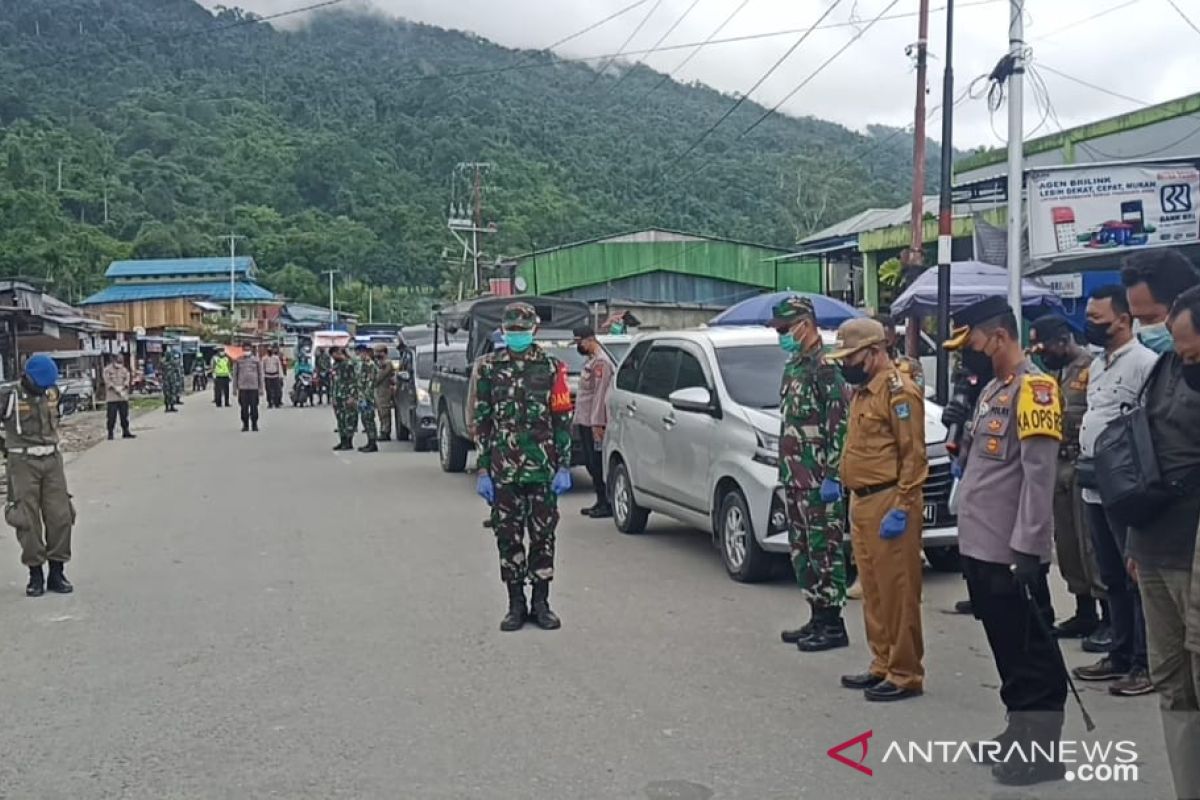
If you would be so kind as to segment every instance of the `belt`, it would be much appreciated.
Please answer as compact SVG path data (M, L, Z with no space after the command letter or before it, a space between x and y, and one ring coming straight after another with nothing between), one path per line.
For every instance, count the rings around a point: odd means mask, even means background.
M851 490L852 495L859 498L870 496L897 486L898 482L897 479L889 482L872 486Z
M43 457L53 455L58 452L58 445L43 445L41 446L33 446L25 448L9 448L9 453L39 457Z

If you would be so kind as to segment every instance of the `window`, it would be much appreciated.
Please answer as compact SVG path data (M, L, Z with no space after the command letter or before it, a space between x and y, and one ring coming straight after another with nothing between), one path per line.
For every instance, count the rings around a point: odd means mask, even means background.
M616 379L616 387L621 390L628 391L636 391L641 367L651 346L651 342L647 341L640 343L633 348L628 357L623 360Z
M638 392L640 394L665 400L674 389L681 351L674 347L660 346L652 349L646 358L641 374Z
M781 377L789 355L775 344L726 347L717 349L717 361L726 387L733 400L740 405L755 408L775 408L779 406Z
M675 384L675 390L697 387L708 388L708 381L704 370L699 360L691 354L685 351L681 351L678 372Z

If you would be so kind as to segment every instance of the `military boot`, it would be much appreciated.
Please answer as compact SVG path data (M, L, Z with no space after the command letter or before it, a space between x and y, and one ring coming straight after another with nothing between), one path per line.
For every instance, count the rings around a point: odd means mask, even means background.
M545 630L553 630L561 627L561 620L550 608L548 603L549 581L534 581L533 588L530 615L539 627Z
M43 595L45 590L45 581L42 566L29 567L29 581L26 588L26 595L29 597L38 597Z
M64 562L49 561L49 573L46 588L52 592L62 594L68 594L73 592L73 586L67 579L64 573Z
M785 630L781 632L781 639L784 643L795 645L800 641L809 637L813 634L817 620L817 613L810 605L810 612L809 621L797 629Z
M818 610L818 619L815 625L812 635L797 642L797 647L803 652L818 652L848 646L849 642L844 622L841 616L841 610L837 608Z
M345 451L353 449L352 439L343 437L339 440L339 444L332 448L335 451Z
M517 631L522 628L527 618L527 612L526 601L523 583L507 583L509 599L509 608L500 625L501 630L507 632Z
M378 452L376 440L370 439L365 446L358 448L358 452L363 453L374 453Z
M390 432L383 432L378 439L378 441L387 442L392 441L392 437Z

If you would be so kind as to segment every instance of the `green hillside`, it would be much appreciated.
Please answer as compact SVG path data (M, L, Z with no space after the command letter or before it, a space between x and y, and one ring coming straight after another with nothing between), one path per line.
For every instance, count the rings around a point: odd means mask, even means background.
M650 224L788 246L806 232L872 205L898 205L908 198L912 139L878 128L866 137L815 118L774 118L737 143L732 139L763 111L750 102L686 159L676 157L729 107L731 98L701 85L669 83L645 97L660 75L640 66L619 83L616 70L601 77L587 65L560 62L548 53L511 50L471 35L361 14L327 11L299 31L278 31L265 24L238 25L242 12L222 11L215 17L191 0L5 0L0 20L0 274L52 278L54 290L73 301L101 286L103 269L112 258L210 255L228 251L221 237L235 230L240 252L255 256L269 285L293 298L321 301L320 269L341 269L343 279L397 288L442 286L448 277L443 252L456 247L445 226L453 167L461 161L490 161L485 216L500 226L488 246L489 258ZM413 299L393 290L376 303L377 316L411 316ZM932 147L929 175L936 175L937 147ZM345 302L361 304L351 284Z

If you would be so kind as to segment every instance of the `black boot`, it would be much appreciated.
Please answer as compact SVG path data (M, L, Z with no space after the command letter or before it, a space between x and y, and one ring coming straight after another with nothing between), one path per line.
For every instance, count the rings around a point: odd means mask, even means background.
M1057 753L1056 745L1061 737L1061 718L1056 722L1050 719L1043 719L1039 716L1021 722L1017 728L1015 741L1020 742L1022 750L1029 759L1017 757L992 766L992 775L998 783L1008 786L1029 786L1044 782L1064 780L1067 765L1057 760L1051 761L1044 758L1045 753Z
M606 499L599 502L589 510L588 516L594 519L604 519L613 517L613 509Z
M352 439L343 437L339 440L339 444L332 448L335 451L345 451L353 449Z
M381 434L377 441L390 442L392 439L390 432Z
M39 597L43 595L45 590L45 582L43 569L40 565L35 567L29 567L29 581L26 588L26 595L29 597Z
M836 607L819 611L819 620L815 626L812 635L797 642L797 647L803 652L818 652L848 646L849 642L844 622L841 617L841 610Z
M561 627L561 620L550 608L548 603L549 581L538 581L533 582L532 600L530 610L530 615L539 627L545 630L553 630Z
M68 594L73 592L73 586L67 579L64 573L64 567L63 562L49 561L49 572L46 587L51 592L62 594Z
M379 451L375 439L370 439L365 446L358 448L358 452L363 453L375 453Z
M527 609L523 583L507 583L509 602L508 611L500 624L500 630L507 632L517 631L522 628L527 618Z
M813 634L817 621L817 612L812 608L810 603L810 614L809 621L797 629L785 630L781 632L781 640L787 644L797 644L800 640L808 638Z
M1099 620L1096 609L1096 600L1090 595L1076 595L1077 610L1074 616L1055 627L1052 632L1056 638L1085 638L1091 635L1099 625Z
M1006 728L999 735L972 743L972 750L979 756L981 765L990 766L1003 762L1006 758L1013 743L1023 738L1023 730L1016 715L1009 715L1006 719Z

